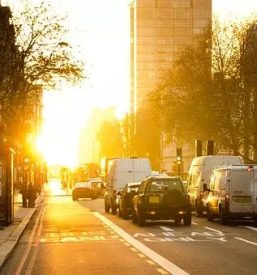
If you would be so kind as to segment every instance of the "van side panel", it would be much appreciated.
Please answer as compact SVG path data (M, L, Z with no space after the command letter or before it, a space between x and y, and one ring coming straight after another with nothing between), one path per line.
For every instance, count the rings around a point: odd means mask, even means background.
M253 187L254 191L253 189L253 203L254 213L256 213L257 215L257 170L255 166L254 171L254 178L253 185L254 183Z
M248 172L246 167L245 169L235 169L231 170L230 175L230 212L239 213L253 213L253 206L254 200L253 196L254 184L254 172L252 171Z

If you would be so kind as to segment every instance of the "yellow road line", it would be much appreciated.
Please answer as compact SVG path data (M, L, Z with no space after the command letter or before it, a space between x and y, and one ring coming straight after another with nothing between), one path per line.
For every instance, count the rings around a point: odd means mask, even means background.
M145 261L151 265L156 265L154 264L156 263L151 260L147 260Z
M161 274L164 275L170 274L163 269L160 268L156 270Z

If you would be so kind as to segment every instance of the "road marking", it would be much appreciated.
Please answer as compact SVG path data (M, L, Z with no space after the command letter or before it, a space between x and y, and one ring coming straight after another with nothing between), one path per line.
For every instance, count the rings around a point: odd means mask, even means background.
M129 243L123 243L127 246L131 246L131 244Z
M257 243L246 240L242 238L237 237L233 237L236 239L250 244L257 246Z
M209 227L204 227L207 229L215 232L219 234L218 235L224 236L224 233L220 231Z
M176 231L168 227L163 226L159 226L161 229L167 232L171 232Z
M157 270L160 274L165 275L170 274L165 271L166 270L161 269L157 269Z
M190 222L194 225L198 225L198 223L192 222Z
M145 258L146 256L144 254L140 253L138 253L138 256L141 258Z
M257 228L256 227L246 226L239 226L237 227L247 228L252 230L257 231Z
M94 215L97 217L102 221L109 226L119 235L128 242L130 243L137 249L143 253L152 260L165 270L174 275L188 275L190 274L186 272L154 251L139 241L134 238L122 229L109 220L98 212L94 212Z
M130 248L130 249L135 252L137 252L137 249L133 247Z
M45 210L45 206L40 212L39 215L36 220L35 224L31 233L29 237L28 244L24 253L23 254L18 266L15 271L14 275L18 275L22 273L21 272L28 257L31 250L32 244L33 238L34 240L35 234L39 231L37 230L42 229L41 226L41 224L42 216Z
M55 233L50 233L50 237L54 237L55 235Z
M154 264L156 263L151 260L147 260L145 261L151 265L156 265Z

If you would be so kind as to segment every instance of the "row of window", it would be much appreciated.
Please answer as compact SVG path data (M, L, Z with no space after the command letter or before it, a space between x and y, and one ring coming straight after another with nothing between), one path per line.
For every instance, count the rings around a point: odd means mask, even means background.
M174 1L168 0L170 1L166 0L137 0L137 6L140 7L160 8L164 7L175 8L190 8L192 5L192 1L190 0L172 0Z

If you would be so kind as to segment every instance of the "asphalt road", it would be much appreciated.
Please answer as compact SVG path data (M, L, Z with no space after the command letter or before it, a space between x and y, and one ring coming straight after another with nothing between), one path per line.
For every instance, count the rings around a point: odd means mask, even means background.
M45 201L37 211L25 232L12 256L1 273L5 275L22 274L28 275L55 274L154 274L192 275L209 274L257 275L257 227L250 222L236 223L226 226L220 225L218 221L208 222L203 218L193 218L193 223L191 227L176 225L172 222L148 222L146 226L142 227L132 224L131 220L124 220L114 215L104 213L104 199L72 201L70 196L57 196L55 197L46 197Z

